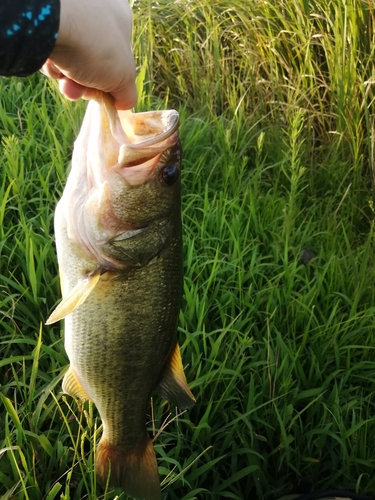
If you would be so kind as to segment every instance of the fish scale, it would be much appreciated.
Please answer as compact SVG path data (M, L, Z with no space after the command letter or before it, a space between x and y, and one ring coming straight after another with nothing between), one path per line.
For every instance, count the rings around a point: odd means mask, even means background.
M134 420L144 427L145 414L149 404L149 396L161 377L162 363L155 363L155 359L166 361L176 334L176 317L178 313L180 291L171 278L175 273L179 273L179 263L169 261L168 270L164 269L166 256L162 255L154 259L147 267L147 274L142 268L134 272L131 277L119 275L98 285L82 306L72 313L67 334L75 337L71 341L76 347L70 360L73 368L80 380L90 380L90 386L83 385L88 395L95 403L108 430L117 427L117 432L128 438L119 428L125 425L129 414L134 414ZM122 407L119 415L111 409L111 405L107 403L110 411L104 406L108 399L120 400ZM148 394L140 408L138 393L141 388ZM108 364L108 349L115 353ZM108 380L109 384L103 385L103 379ZM125 388L123 380L129 381ZM126 422L119 425L118 420ZM113 296L117 300L113 304ZM146 309L142 304L147 303ZM111 287L110 293L106 292Z

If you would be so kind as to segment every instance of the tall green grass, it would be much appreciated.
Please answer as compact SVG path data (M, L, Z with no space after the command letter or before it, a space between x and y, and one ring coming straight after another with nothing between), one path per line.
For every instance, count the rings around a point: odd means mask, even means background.
M184 300L180 316L179 334L187 376L198 403L191 411L181 413L155 396L150 407L149 431L154 436L164 497L172 500L274 498L291 491L301 475L313 479L316 490L335 486L365 492L375 489L375 393L374 146L373 62L374 58L373 5L358 0L257 2L191 0L187 1L134 1L134 48L139 71L140 109L173 106L180 110L184 152L183 205L185 264ZM62 325L43 325L60 296L53 239L53 210L65 183L74 138L78 132L86 104L72 104L59 97L56 87L37 75L26 80L0 80L0 329L0 497L4 499L125 499L121 491L104 491L96 485L93 461L102 424L93 405L83 405L61 394L61 381L68 362L63 348Z

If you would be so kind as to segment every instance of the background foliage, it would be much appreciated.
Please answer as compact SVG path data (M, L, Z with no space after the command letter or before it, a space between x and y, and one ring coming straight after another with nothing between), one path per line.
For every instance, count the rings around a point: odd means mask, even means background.
M176 0L134 1L134 47L138 68L139 110L174 106L181 112L181 134L184 148L183 209L185 248L185 282L179 334L187 376L197 400L195 408L182 414L156 397L151 403L149 429L154 434L164 499L275 498L291 491L301 475L313 480L316 490L336 486L364 492L375 490L375 457L374 198L374 8L370 1L348 0L269 0ZM60 98L54 85L37 75L25 80L2 79L0 83L0 353L0 495L2 499L36 499L125 498L121 492L105 492L96 485L92 462L101 429L96 410L61 394L61 381L67 362L62 339L62 325L43 326L60 295L53 237L53 210L64 186L73 144L83 116L85 103L72 104Z

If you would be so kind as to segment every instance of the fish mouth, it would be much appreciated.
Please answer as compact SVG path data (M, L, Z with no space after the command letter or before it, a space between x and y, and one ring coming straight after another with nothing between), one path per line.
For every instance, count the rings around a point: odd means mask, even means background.
M103 98L112 135L116 138L119 145L116 169L130 186L140 185L148 179L161 160L167 160L165 153L177 143L180 120L178 112L173 109L169 110L149 111L142 113L133 113L129 111L116 111L112 102L108 101L108 96Z
M179 113L175 110L162 110L160 111L154 111L138 113L134 114L129 111L119 111L118 113L121 125L128 139L129 143L122 146L131 148L137 150L154 146L168 139L178 130L179 124Z

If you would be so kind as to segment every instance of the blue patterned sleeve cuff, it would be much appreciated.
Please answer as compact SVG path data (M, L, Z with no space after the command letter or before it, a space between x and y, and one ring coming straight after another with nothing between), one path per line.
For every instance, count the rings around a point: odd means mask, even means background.
M51 53L56 42L59 27L60 9L60 0L0 0L0 75L9 76L27 76L39 70Z

